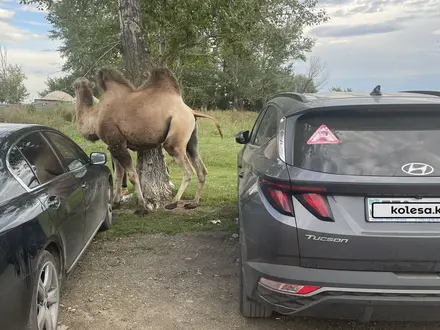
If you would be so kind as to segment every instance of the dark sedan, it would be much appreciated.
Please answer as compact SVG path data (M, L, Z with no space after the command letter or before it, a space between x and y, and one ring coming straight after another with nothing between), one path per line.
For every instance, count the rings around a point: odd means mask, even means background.
M95 152L88 156L75 142L57 130L39 125L15 124L0 124L0 329L5 330L37 329L42 330L57 329L61 284L74 267L98 231L108 229L112 222L112 175L106 164L106 153Z

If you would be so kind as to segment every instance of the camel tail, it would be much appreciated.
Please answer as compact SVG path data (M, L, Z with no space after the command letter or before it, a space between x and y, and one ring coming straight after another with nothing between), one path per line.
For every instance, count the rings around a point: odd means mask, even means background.
M194 116L197 117L202 118L206 118L212 120L215 124L217 128L222 139L223 139L223 136L220 125L219 124L214 118L208 115L200 113L193 111Z
M123 75L119 70L109 67L103 67L98 70L98 71L96 75L96 82L99 88L103 91L105 91L109 89L108 82L114 82L118 84L122 85L128 88L133 91L135 90L135 89L131 82L123 76Z

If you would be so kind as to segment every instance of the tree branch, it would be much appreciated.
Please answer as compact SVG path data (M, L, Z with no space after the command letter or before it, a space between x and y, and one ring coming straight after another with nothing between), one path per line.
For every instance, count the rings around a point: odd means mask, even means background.
M165 52L163 56L161 56L160 63L165 63L171 60L173 60L180 55L183 50L187 49L192 48L204 42L207 42L212 36L208 35L204 35L195 41L191 43L180 44L177 48L171 55L169 51Z

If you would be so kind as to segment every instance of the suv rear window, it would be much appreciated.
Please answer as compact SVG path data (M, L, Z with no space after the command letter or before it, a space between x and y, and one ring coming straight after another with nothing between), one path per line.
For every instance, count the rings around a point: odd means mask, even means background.
M368 176L408 176L402 170L402 166L409 163L424 163L430 165L435 169L431 176L440 176L440 113L428 112L416 109L408 111L392 111L382 110L366 112L353 110L349 111L330 111L326 113L308 114L299 117L297 121L294 136L294 166L314 171L334 174ZM334 144L307 144L312 135L323 125L327 126L337 139ZM327 140L332 141L331 137Z

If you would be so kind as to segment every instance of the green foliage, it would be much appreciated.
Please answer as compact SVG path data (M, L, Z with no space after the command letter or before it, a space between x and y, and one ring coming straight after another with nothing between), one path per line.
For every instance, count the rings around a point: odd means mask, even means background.
M26 104L25 106L24 104L24 109L30 114L35 113L37 111L35 106L32 104Z
M29 94L25 86L24 87L24 82L27 78L20 65L13 64L9 64L7 58L7 53L6 48L0 46L0 103L18 104L24 100Z
M74 107L67 107L62 105L58 105L55 109L52 110L53 114L58 118L60 118L66 121L67 122L72 123L73 121L74 116L75 112L73 108Z
M351 92L353 91L352 88L348 88L342 89L339 87L335 87L335 86L329 89L331 90L329 91L334 92Z
M11 104L16 104L22 102L29 94L25 86L24 87L24 82L27 78L21 67L17 65L9 65L6 69L0 73L0 102L3 102Z
M315 40L303 34L303 28L320 24L328 20L325 11L316 9L317 0L298 1L294 0L150 0L140 0L146 41L152 61L156 65L166 64L175 73L182 84L185 100L191 106L217 108L243 107L245 102L252 104L279 91L305 89L312 92L317 90L314 76L312 80L306 75L294 74L291 65L293 61L306 59L305 54L311 50ZM51 4L51 0L22 0L21 3L38 3L44 7L50 4L48 20L54 25L49 37L63 41L61 52L66 59L64 70L75 77L84 75L92 79L97 67L109 65L123 70L123 66L118 9L118 2L113 0L60 0ZM49 80L47 85L55 83Z
M40 97L44 97L46 95L50 92L55 91L62 91L67 93L70 95L74 95L73 82L76 78L72 75L66 75L68 76L58 77L48 77L45 82L46 86L45 90L39 93Z

